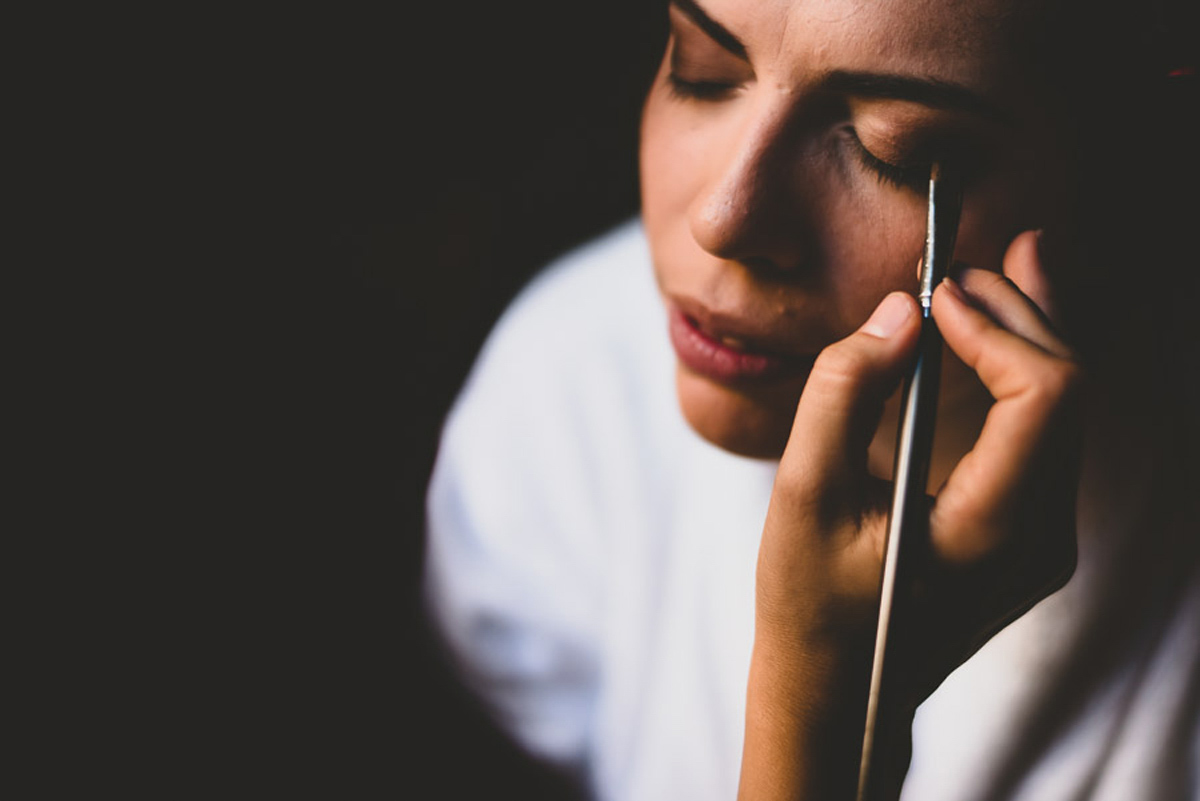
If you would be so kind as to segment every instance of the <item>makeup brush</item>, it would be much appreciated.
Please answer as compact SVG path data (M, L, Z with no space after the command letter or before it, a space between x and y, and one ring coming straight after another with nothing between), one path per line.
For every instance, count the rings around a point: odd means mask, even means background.
M942 163L933 163L929 184L927 229L918 296L922 317L917 357L905 384L893 473L893 496L888 518L880 603L857 794L857 801L877 801L885 785L885 763L889 744L896 735L896 725L907 725L905 721L891 718L897 702L894 689L895 667L889 662L896 648L897 631L911 625L908 602L911 595L913 562L928 545L928 508L926 494L937 405L943 341L930 312L933 290L944 278L953 253L962 203L961 180L955 171Z

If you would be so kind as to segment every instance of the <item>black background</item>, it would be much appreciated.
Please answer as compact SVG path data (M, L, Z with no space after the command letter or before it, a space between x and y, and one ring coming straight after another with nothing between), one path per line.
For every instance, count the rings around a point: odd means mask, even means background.
M48 382L31 459L54 476L49 497L37 500L45 568L26 604L34 638L35 712L23 727L45 789L80 780L130 796L567 798L565 785L507 744L450 678L419 613L417 593L423 544L423 499L442 421L492 323L518 289L551 258L637 212L636 139L640 105L665 41L665 5L634 0L588 4L537 1L518 4L392 4L386 10L127 12L105 9L42 20L21 77L29 79L35 175L24 205L49 211L29 273L47 279L51 311L32 332L42 349L34 364Z
M278 738L276 778L306 790L324 784L332 797L372 786L402 797L568 798L567 787L523 757L490 726L450 678L421 619L417 597L423 526L423 498L442 420L492 322L519 287L552 257L637 212L636 135L640 103L662 45L662 8L639 2L577 4L540 2L437 6L361 18L342 13L267 26L264 58L248 76L251 119L261 114L266 140L254 146L263 159L260 176L233 184L262 188L265 202L236 207L252 232L260 221L277 232L266 240L265 320L277 321L259 368L283 374L265 381L263 424L264 463L286 479L267 482L278 495L251 540L265 547L261 564L276 575L262 586L277 597L250 605L263 611L265 638L248 637L247 649L266 670L230 712L233 726L262 725L264 739ZM253 366L246 375L251 385L263 379Z

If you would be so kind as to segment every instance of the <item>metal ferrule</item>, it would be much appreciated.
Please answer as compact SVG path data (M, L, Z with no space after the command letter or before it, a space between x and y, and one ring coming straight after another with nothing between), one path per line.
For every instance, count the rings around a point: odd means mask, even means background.
M927 216L927 229L918 296L923 315L929 317L933 291L947 274L954 247L961 208L961 182L956 171L935 163L931 170Z

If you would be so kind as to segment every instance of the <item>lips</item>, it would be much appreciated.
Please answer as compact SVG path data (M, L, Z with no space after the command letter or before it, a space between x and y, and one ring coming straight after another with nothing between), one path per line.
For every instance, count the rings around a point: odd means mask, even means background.
M814 357L785 354L772 350L741 330L747 327L734 320L716 318L695 305L686 311L673 303L668 306L670 339L680 362L690 370L721 383L765 382L792 377L811 368Z

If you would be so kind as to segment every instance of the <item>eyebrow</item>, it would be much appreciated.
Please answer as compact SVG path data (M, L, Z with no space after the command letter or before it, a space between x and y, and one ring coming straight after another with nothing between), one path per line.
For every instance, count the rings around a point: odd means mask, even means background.
M670 0L671 4L690 19L724 49L743 60L748 60L747 50L741 41L723 26L714 20L692 0Z
M829 91L861 97L909 101L935 108L966 112L1000 122L1011 123L1011 117L974 90L962 85L934 78L917 78L912 76L851 71L834 71L828 75L822 83ZM714 20L693 0L670 0L671 4L690 19L724 49L743 60L749 60L745 45L726 28Z
M825 89L836 93L868 98L893 99L914 102L934 108L966 112L1000 122L1011 123L1011 117L976 91L962 85L934 78L920 78L902 75L847 71L833 71L826 76L822 83Z

